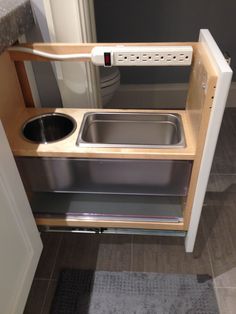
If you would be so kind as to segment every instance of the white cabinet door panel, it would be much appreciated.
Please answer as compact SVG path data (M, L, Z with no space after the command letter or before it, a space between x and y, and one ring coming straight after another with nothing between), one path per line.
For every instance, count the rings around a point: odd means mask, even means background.
M0 313L9 314L13 314L23 313L24 308L36 268L42 249L42 244L40 238L30 207L28 200L26 195L8 143L2 126L0 123L0 211L1 215L0 220Z

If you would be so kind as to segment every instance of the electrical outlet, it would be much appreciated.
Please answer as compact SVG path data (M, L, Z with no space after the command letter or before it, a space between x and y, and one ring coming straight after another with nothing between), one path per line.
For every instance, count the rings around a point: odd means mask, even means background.
M101 47L95 47L92 49L91 58L92 62L97 65L112 66L182 66L191 65L192 58L192 54L193 50L191 46L109 46L105 47L99 46Z

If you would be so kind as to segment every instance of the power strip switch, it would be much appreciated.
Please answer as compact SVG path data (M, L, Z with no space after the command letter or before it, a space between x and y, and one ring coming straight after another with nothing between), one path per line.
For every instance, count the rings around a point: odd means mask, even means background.
M97 46L92 49L91 54L91 60L95 65L108 67L113 66L187 66L191 65L193 49L192 46Z

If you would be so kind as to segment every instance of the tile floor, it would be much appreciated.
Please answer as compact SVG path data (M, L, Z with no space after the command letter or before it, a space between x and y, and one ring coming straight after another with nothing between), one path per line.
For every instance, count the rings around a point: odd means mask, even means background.
M48 314L55 289L59 272L61 268L69 267L116 271L134 271L203 274L209 274L213 276L221 314L236 314L236 308L236 189L236 109L226 109L213 164L204 206L194 254L185 254L184 249L184 239L172 237L139 236L125 235L103 235L60 233L42 233L44 248L31 290L24 314Z

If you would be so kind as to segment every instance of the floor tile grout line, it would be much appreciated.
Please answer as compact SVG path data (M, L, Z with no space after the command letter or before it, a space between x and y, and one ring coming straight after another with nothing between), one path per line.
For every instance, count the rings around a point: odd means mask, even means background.
M218 292L218 288L215 283L215 275L213 265L212 259L210 251L210 245L206 236L206 234L204 222L203 222L202 226L204 238L205 239L207 251L209 260L212 273L213 279L213 288L215 292L216 299L219 310L219 314L223 313L222 310L222 306L220 301Z
M94 270L97 271L97 267L99 258L100 247L101 241L101 233L98 233L98 245L96 257L96 261L94 266Z
M134 250L133 249L134 235L131 235L131 250L130 248L131 252L130 255L131 253L131 260L130 271L133 271L133 264L134 266L133 258L133 254Z
M212 172L211 171L210 176L212 175L217 176L236 176L236 173L232 172L234 173L230 173L218 172Z
M220 313L224 314L223 313L222 305L220 301L218 290L218 288L216 288L213 284L213 286L215 293L218 307L219 311L219 314L222 314Z
M210 250L209 245L210 245L206 236L205 228L204 223L204 221L202 225L202 226L204 238L205 238L206 246L209 260L212 274L213 278L213 284L215 287L214 277L215 279L215 274L213 264Z
M41 311L40 314L43 314L44 312L45 305L46 303L47 297L49 290L50 285L53 280L52 279L53 274L55 269L55 267L57 260L60 248L61 248L62 238L63 240L63 235L61 235L58 246L56 251L55 258L51 272L46 291L42 305Z
M211 267L213 278L213 285L215 290L219 288L235 288L236 290L236 286L234 287L228 287L220 286L216 283L215 279L216 277L216 273L215 275L212 259L210 247L210 243L207 241L206 240L206 235L205 226L203 222L203 229L204 237L206 242L207 252L208 250L209 259Z
M51 281L49 280L48 279L48 283L45 293L43 300L41 309L40 314L43 314L44 312L44 310L46 302L49 289Z
M60 248L63 235L64 234L60 233L60 237L57 250L56 249L55 259L53 264L52 269L48 278L38 277L35 275L34 278L36 280L41 280L39 279L47 280L51 280L52 274L54 273L52 273L54 270L55 264L58 254L58 249ZM43 233L51 234L53 233L49 232L46 231L46 232ZM44 248L44 243L43 245L43 250ZM42 253L41 256L40 258L42 258ZM45 246L47 246L46 244Z
M55 258L52 268L49 280L51 281L53 277L53 275L57 261L57 260L61 246L62 241L63 237L63 234L62 234L59 241L58 247L56 251Z
M37 281L49 281L50 279L49 278L35 277L34 276L34 280Z
M235 289L236 291L236 286L232 287L233 286L218 286L215 288L220 289Z

